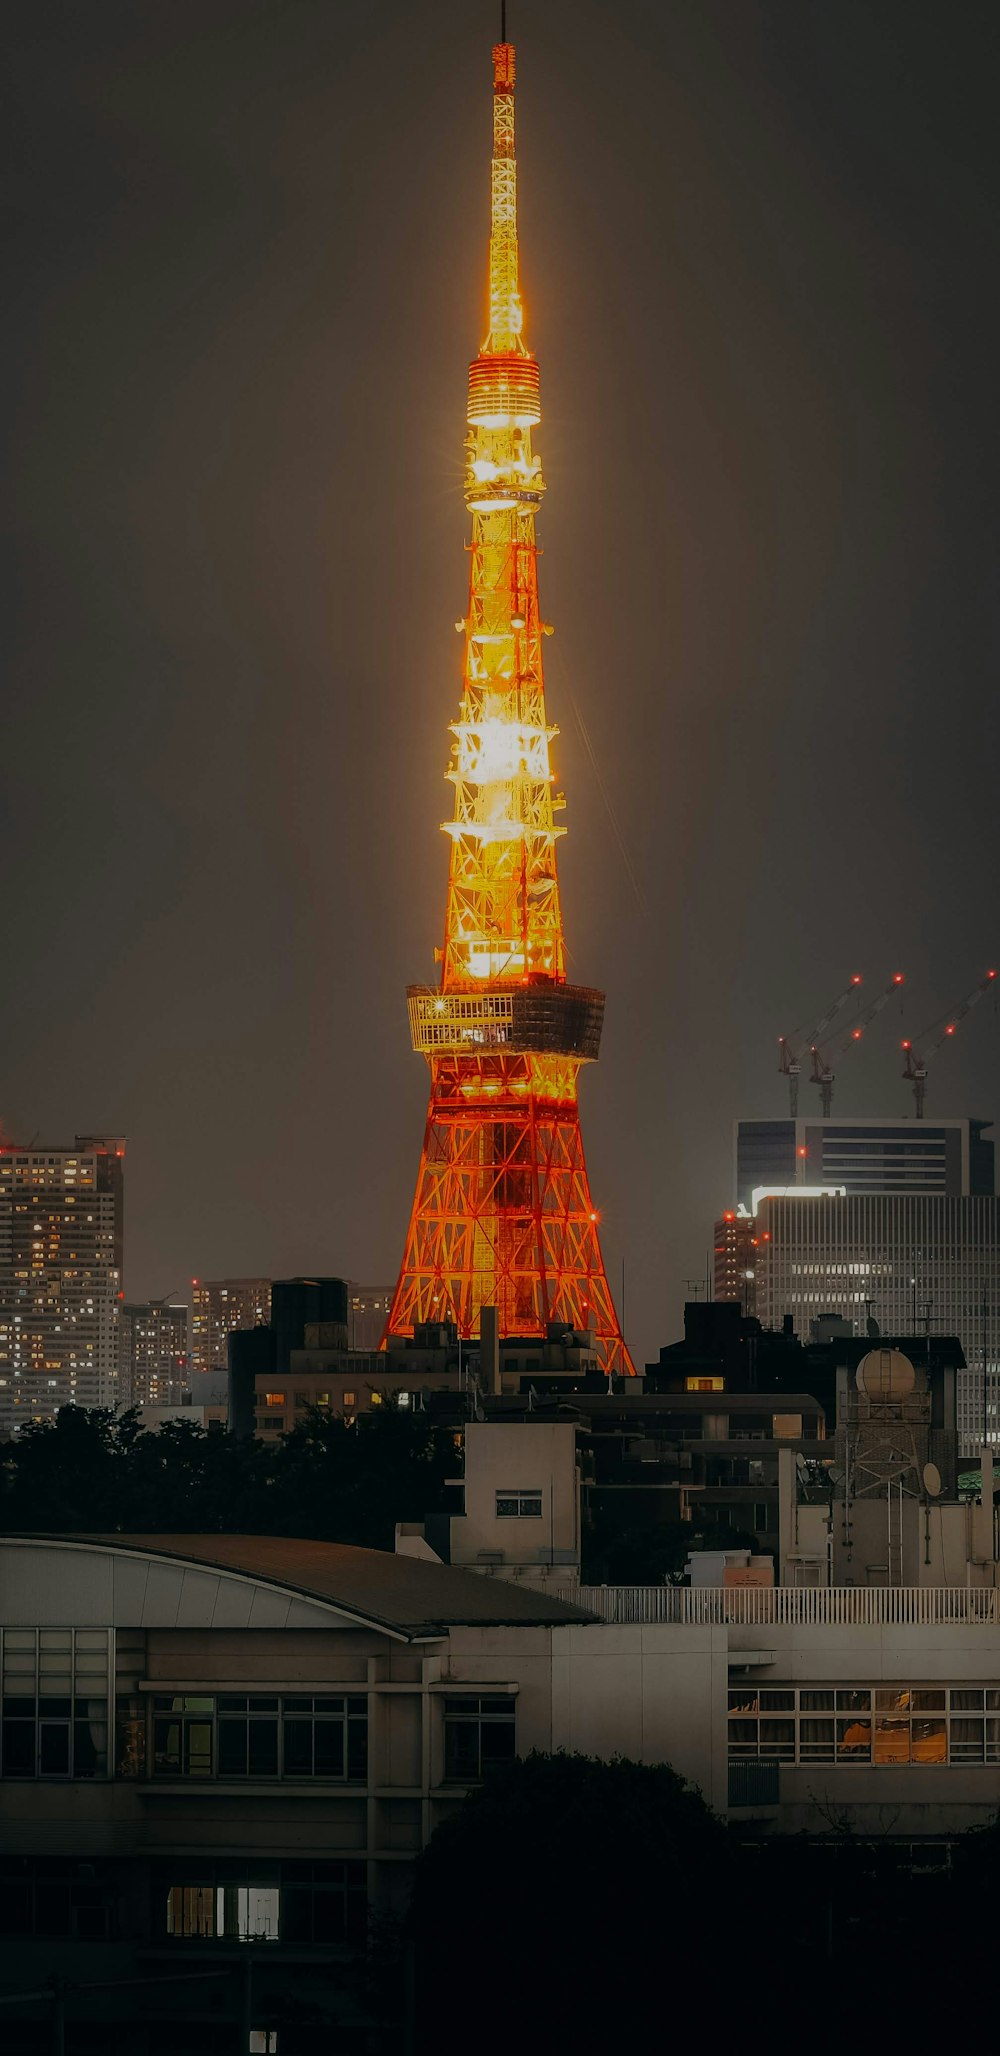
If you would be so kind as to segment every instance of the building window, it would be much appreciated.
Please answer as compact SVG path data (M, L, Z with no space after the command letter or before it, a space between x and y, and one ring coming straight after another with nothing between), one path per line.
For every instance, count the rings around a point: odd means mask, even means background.
M213 1772L213 1726L214 1700L209 1697L186 1695L173 1697L161 1696L153 1698L154 1740L153 1757L155 1774L176 1777L209 1777Z
M992 1686L890 1685L856 1687L738 1688L729 1693L729 1758L764 1758L802 1765L877 1766L1000 1763L1000 1689Z
M356 1404L356 1391L345 1391L342 1393L342 1403L345 1408L354 1408ZM325 1403L322 1397L319 1403Z
M108 1775L108 1721L109 1631L105 1629L4 1629L2 1652L2 1725L0 1729L0 1774L6 1778L94 1778Z
M521 1490L496 1491L496 1518L542 1518L542 1490Z
M367 1776L367 1700L363 1697L300 1696L287 1698L282 1701L283 1755L284 1776L329 1777L361 1782Z
M165 1932L169 1938L182 1941L212 1940L239 1943L273 1943L305 1948L364 1942L367 1922L364 1863L360 1861L288 1861L277 1863L209 1862L200 1866L201 1874L183 1881L168 1876L165 1892Z
M352 1696L222 1694L217 1697L157 1696L153 1700L154 1774L162 1777L277 1778L321 1778L360 1782L367 1777L367 1697Z
M494 1764L512 1761L515 1755L516 1704L512 1697L476 1697L471 1695L446 1699L444 1703L444 1772L446 1780L465 1783L481 1779Z

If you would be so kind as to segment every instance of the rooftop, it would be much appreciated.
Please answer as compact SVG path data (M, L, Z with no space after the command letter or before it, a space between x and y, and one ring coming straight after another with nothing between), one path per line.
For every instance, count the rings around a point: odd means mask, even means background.
M592 1621L593 1612L515 1584L405 1556L337 1543L277 1536L190 1534L73 1534L11 1536L8 1540L73 1544L226 1571L306 1597L321 1600L361 1624L381 1627L408 1640L431 1636L453 1626L555 1626Z

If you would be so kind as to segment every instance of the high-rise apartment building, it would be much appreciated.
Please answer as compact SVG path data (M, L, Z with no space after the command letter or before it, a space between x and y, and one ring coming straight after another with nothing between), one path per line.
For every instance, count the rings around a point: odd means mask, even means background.
M192 1279L191 1374L228 1369L228 1335L234 1331L268 1324L271 1313L271 1280L263 1278L231 1278L216 1280Z
M124 1213L124 1140L118 1136L79 1135L73 1146L0 1144L0 1436L15 1433L29 1420L51 1420L62 1405L113 1406L118 1399L119 1317L122 1288Z
M756 1223L752 1216L729 1209L715 1222L714 1239L714 1297L716 1301L738 1301L745 1315L755 1315Z
M188 1306L162 1301L124 1303L121 1314L119 1395L122 1406L180 1405L188 1388Z
M754 1190L823 1185L842 1187L849 1197L889 1192L932 1193L950 1196L994 1194L994 1145L987 1135L991 1122L968 1118L933 1121L870 1119L803 1119L739 1120L735 1125L734 1205L752 1211Z
M755 1282L757 1315L765 1327L778 1327L787 1314L798 1337L808 1341L812 1321L829 1312L851 1319L860 1333L869 1318L886 1334L957 1335L969 1368L958 1373L958 1423L960 1452L970 1455L981 1443L985 1426L992 1442L1000 1439L1000 1200L995 1195L887 1192L876 1194L817 1195L793 1192L762 1197L757 1207Z

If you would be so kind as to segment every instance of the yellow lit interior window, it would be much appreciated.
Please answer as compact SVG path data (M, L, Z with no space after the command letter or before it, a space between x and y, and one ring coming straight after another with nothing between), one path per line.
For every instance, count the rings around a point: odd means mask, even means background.
M708 1376L688 1376L685 1380L685 1390L690 1392L703 1391L722 1391L724 1387L724 1378L720 1375L712 1375Z
M264 1395L268 1406L284 1406L286 1397L285 1392L268 1392Z

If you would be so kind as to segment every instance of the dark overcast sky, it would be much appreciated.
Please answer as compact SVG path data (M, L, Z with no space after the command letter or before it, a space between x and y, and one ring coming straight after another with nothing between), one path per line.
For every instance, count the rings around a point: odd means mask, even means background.
M116 1127L128 1134L128 1295L181 1289L192 1274L325 1271L390 1282L400 1257L426 1106L426 1072L408 1048L404 985L431 976L446 883L447 725L457 706L466 570L461 474L465 364L482 340L494 8L467 0L159 0L30 1L7 13L10 270L2 347L10 429L2 753L4 958L0 1116L15 1138ZM518 55L523 274L530 336L543 373L543 610L558 626L545 657L569 833L560 848L572 976L609 994L603 1060L582 1086L587 1149L612 1278L628 1255L628 1332L640 1360L677 1332L684 1278L703 1269L714 1212L729 1200L732 1118L784 1111L774 1043L858 969L873 983L908 972L907 1014L885 1014L842 1070L839 1112L909 1112L895 1045L973 984L996 950L998 189L995 8L848 0L511 0ZM931 1112L996 1111L998 1015L986 1001L931 1074ZM576 696L641 889L636 897L571 708Z

